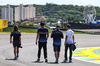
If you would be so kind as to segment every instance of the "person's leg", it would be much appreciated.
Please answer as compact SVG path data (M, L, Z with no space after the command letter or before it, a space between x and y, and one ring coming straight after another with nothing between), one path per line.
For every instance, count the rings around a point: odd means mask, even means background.
M17 60L17 55L16 57L17 53L16 50L17 52L17 47L14 47L14 57L15 55L14 60Z
M59 59L58 61L59 57L59 52L57 51L55 51L55 56L56 60L55 63L58 63Z
M43 46L44 56L45 62L48 62L47 55L47 43L44 43Z
M13 45L14 51L14 56L16 57L17 45L15 41L13 41Z
M61 45L56 45L56 55L57 53L56 57L57 55L56 59L60 59L59 58L60 49Z
M43 46L44 55L44 59L48 58L47 57L47 43L44 43Z
M57 54L58 55L58 59L59 59L60 53L59 51Z
M70 54L69 58L69 62L73 61L72 60L72 45L69 45Z
M14 55L16 58L16 47L14 47Z
M55 59L57 59L57 49L56 51L57 48L55 44L53 44L53 47ZM56 61L55 62L56 64Z
M17 57L19 54L19 48L17 48Z
M65 59L67 62L67 54L68 48L68 44L66 44L65 49Z
M14 57L15 55L14 60L17 60L17 43L19 42L13 41L14 53Z
M57 45L54 45L53 43L54 54L56 59L58 59L58 56Z
M57 52L58 51L57 53L58 57L59 60L60 51L61 47L61 45L58 45L57 50L58 48Z
M41 54L42 43L39 42L38 47L38 58L40 58Z
M56 50L55 55L56 59L59 59L59 52L57 51Z
M60 45L57 45L53 44L54 52L55 57L56 59L55 63L58 63L59 55L60 49Z
M59 58L58 55L58 51L55 51L55 58L58 59Z

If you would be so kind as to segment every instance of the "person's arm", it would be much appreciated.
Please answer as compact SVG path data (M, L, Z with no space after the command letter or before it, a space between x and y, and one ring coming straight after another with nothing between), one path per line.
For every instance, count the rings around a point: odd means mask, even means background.
M68 36L65 37L65 41L64 45L66 46L66 44Z
M53 32L52 30L51 38L53 38Z
M74 45L74 40L75 40L73 35L73 43Z
M10 43L11 45L12 41L13 32L11 32L10 37Z
M19 36L19 41L21 45L21 36Z
M10 36L10 45L12 42L12 36Z
M62 31L61 36L62 40L64 38L63 33Z
M49 34L48 32L47 35L47 39L48 41Z
M49 34L49 31L47 29L47 37L46 37L48 41Z
M37 41L39 37L39 33L37 33L36 40L36 44L37 46Z

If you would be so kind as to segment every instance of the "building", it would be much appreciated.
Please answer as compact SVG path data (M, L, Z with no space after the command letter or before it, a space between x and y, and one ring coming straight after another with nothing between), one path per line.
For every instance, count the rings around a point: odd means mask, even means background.
M17 7L15 7L15 22L27 19L34 18L35 16L35 7L32 6L34 5L29 5L28 7L24 7L23 4L19 4L21 5Z
M21 5L17 7L15 7L15 22L18 21L24 20L24 9L23 4L19 4Z
M26 8L24 6L23 11L23 19L26 19L27 15L26 14Z
M27 14L26 19L34 18L35 16L35 7L31 6L33 5L28 5L30 6L26 7L26 16Z
M35 7L34 7L31 5L27 6L29 7L29 18L31 18L35 17Z
M8 19L8 23L11 24L13 24L13 7L12 9L8 3L7 6L1 9L1 19Z
M20 4L20 8L19 6L20 10L19 8L20 12L20 20L24 20L23 15L24 17L23 13L24 15L24 9L23 11L24 7L23 9L23 4Z
M15 9L15 21L20 21L20 16L19 18L20 14L20 9L21 8L17 7Z

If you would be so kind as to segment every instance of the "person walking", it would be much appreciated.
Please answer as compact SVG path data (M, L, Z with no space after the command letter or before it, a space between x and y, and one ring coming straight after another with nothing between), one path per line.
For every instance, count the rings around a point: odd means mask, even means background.
M57 25L55 31L54 29L51 35L51 38L53 38L53 46L55 54L56 61L54 62L57 63L58 63L59 59L58 61L59 58L61 45L61 38L63 38L63 33L60 29L60 26Z
M70 29L71 25L69 24L67 25L66 26L66 30L67 28L65 40L64 46L65 44L65 57L64 62L66 62L68 60L67 55L68 47L70 52L69 56L70 54L69 58L69 62L72 62L72 48L74 41L74 32Z
M38 43L38 57L37 62L41 61L40 60L41 52L41 50L43 46L44 56L45 62L48 62L47 55L47 42L49 35L48 29L44 27L45 23L43 22L41 22L40 25L42 27L38 28L36 39L36 46ZM37 41L38 41L38 42L37 43Z
M16 24L14 27L14 31L11 32L10 37L10 44L13 43L14 51L14 57L15 55L14 60L17 60L19 56L19 47L21 44L21 34L19 30L18 32L18 26ZM13 40L12 42L12 38L13 36Z

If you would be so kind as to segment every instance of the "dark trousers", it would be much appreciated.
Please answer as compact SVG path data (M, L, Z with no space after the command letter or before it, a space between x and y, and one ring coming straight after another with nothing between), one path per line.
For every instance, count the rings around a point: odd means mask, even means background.
M69 60L72 60L72 44L66 44L65 49L65 59L67 59L67 55L68 47L70 52Z
M40 58L41 54L41 50L43 46L44 55L44 59L48 58L47 57L47 42L39 42L38 47L38 58Z

